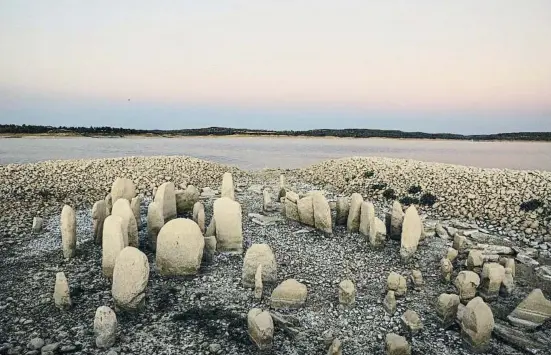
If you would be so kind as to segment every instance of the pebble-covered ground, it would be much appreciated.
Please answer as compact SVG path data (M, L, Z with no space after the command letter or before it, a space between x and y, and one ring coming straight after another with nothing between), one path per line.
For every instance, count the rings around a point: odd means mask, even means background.
M140 177L136 184L141 193L148 196L152 187L168 179L175 181L176 185L191 182L197 186L218 188L225 167L188 158L136 158L89 162L85 161L35 164L28 166L0 167L2 231L0 238L0 354L34 354L27 345L37 336L51 344L59 343L58 352L101 354L109 352L96 348L92 325L96 308L103 305L114 307L110 292L110 284L101 273L101 249L92 242L90 203L106 194L114 177L126 173ZM389 240L382 249L374 249L358 234L349 234L341 227L335 227L333 236L327 236L297 223L283 219L273 225L263 226L252 222L248 214L262 211L262 195L248 188L255 184L272 187L276 192L279 171L248 173L233 170L238 191L237 198L243 208L243 225L245 248L254 243L268 243L274 251L278 266L278 282L294 277L308 286L308 300L302 309L282 312L295 322L292 330L276 327L273 354L322 354L326 352L325 339L329 333L343 341L343 354L384 354L384 337L389 332L405 334L398 320L407 308L419 312L424 324L423 332L409 339L415 354L471 354L463 346L457 326L444 332L438 325L433 304L442 292L455 292L454 286L439 282L439 262L451 242L433 236L422 241L414 260L406 266L400 262L398 241ZM242 256L216 255L213 263L202 265L198 276L186 278L162 278L156 271L154 254L144 249L146 233L143 229L140 233L142 248L148 256L151 271L147 291L145 309L136 314L119 314L118 340L111 353L126 354L254 354L259 352L248 338L246 331L246 314L252 307L269 308L269 296L275 285L265 285L261 303L254 299L252 291L241 286ZM388 317L382 306L388 273L395 270L407 277L415 266L422 271L426 284L423 291L414 291L409 284L406 298L398 299L398 312ZM59 214L63 203L72 202L81 208L77 214L78 255L70 261L64 261L60 247ZM69 282L74 306L64 313L55 308L52 298L55 273L64 270ZM491 304L495 318L503 320L531 289L518 280L514 295ZM357 287L356 303L350 310L338 306L338 282L350 278ZM292 190L303 193L329 186L309 185L300 173L287 172ZM522 354L493 337L488 354ZM44 232L33 236L30 231L34 214L46 217ZM383 217L391 202L376 200L377 215ZM48 186L48 199L37 204L36 190ZM327 197L333 201L341 187L336 184L327 189ZM536 335L551 339L551 326L547 323ZM207 223L210 219L213 199L205 199ZM24 197L24 211L11 203L18 197ZM53 179L60 176L63 188L57 189ZM143 225L148 201L147 196L142 207ZM101 175L102 164L107 164L112 170ZM41 214L32 209L42 205ZM53 168L56 174L44 172ZM84 166L86 171L74 170Z

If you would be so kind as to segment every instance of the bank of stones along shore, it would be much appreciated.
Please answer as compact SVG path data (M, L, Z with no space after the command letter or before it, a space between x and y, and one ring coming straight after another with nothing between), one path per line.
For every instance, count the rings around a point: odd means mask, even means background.
M526 251L519 253L507 246L471 243L473 239L482 238L486 235L478 231L443 227L438 223L425 227L414 204L405 209L395 200L384 221L376 217L374 205L356 192L335 202L336 220L332 221L331 206L321 191L313 191L301 197L288 189L282 174L277 193L278 205L269 189L263 190L263 208L265 212L277 212L277 208L288 218L313 227L330 236L334 225L345 225L348 232L361 234L374 249L381 247L388 238L401 240L400 257L406 265L416 253L420 240L437 235L443 238L453 238L453 246L443 252L439 271L442 282L454 284L457 293L441 294L433 303L441 326L446 329L458 323L466 347L473 351L484 351L489 345L492 334L535 348L543 345L522 331L535 329L551 318L551 304L540 289L534 289L507 318L512 325L496 324L489 304L511 294L515 286L516 258L523 261L519 266L532 260ZM206 187L201 194L193 185L186 186L185 190L176 190L172 182L165 182L154 190L154 198L147 208L148 247L155 251L157 272L164 277L195 275L203 262L209 263L215 253L243 254L242 208L236 200L232 173L223 174L221 197L214 201L212 218L207 225L205 218L205 208L200 199L201 195L215 196L216 192ZM110 348L116 344L117 312L138 312L143 307L150 270L146 255L138 249L139 210L142 200L136 193L136 187L129 178L116 178L108 195L92 207L94 241L102 248L102 272L111 282L115 310L103 305L97 309L93 323L97 348ZM278 280L276 257L268 244L254 244L246 250L243 260L242 275L243 287L251 289L256 299L264 298L263 284L280 282L269 297L271 310L303 307L308 296L308 286L294 279ZM247 321L249 338L262 351L271 349L278 316L268 309L252 308L248 313ZM388 355L412 354L412 347L406 338L421 331L424 325L416 311L408 310L401 316L403 334L387 333L384 346ZM61 213L62 253L67 260L74 256L76 247L76 219L74 209L66 204ZM408 279L392 271L387 277L387 293L382 301L385 311L392 315L397 311L396 299L405 296L408 290ZM69 281L62 271L56 275L53 299L59 310L68 310L72 305L69 290ZM356 289L352 280L342 280L335 291L342 307L355 307ZM417 291L424 287L423 276L419 270L413 269L410 282ZM342 354L342 342L337 338L327 345L327 355ZM464 257L466 269L454 275L454 269ZM192 219L178 218L180 214L192 212ZM33 231L40 232L40 220L35 220Z

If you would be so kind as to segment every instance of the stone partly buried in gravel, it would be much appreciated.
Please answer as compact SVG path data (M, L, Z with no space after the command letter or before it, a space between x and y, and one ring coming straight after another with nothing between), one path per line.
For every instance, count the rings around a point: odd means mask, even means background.
M441 327L446 329L452 326L455 322L458 308L460 303L460 299L458 295L454 294L446 294L444 293L439 296L436 306L436 313L440 322Z
M470 250L467 258L466 265L468 269L472 271L479 272L481 267L484 263L484 258L482 252L479 250Z
M160 231L164 225L164 217L162 213L162 208L157 202L152 202L148 205L147 216L148 245L151 250L155 251L157 246L157 238Z
M455 249L451 247L450 246L447 250L446 258L451 262L452 262L456 259L458 255L458 251Z
M328 202L324 195L320 192L313 192L312 195L312 201L314 214L314 218L315 228L325 233L330 234L332 233L332 229L331 210Z
M350 205L347 222L347 231L354 233L359 231L360 224L361 208L363 201L363 197L358 193L353 193L351 196L351 200Z
M410 260L414 253L416 252L421 235L423 226L421 220L419 216L416 208L412 204L406 211L404 218L402 229L401 244L400 253L402 261L406 262Z
M415 290L417 291L421 291L422 290L424 286L424 282L422 274L420 270L414 269L416 270L412 270L411 280Z
M130 205L131 208L133 212L135 219L136 219L137 229L140 230L142 229L142 223L140 215L141 211L142 198L141 196L137 196L133 198L132 199Z
M214 216L216 227L217 250L221 252L242 253L243 246L242 217L242 210L239 203L227 197L218 198L214 203Z
M93 236L95 244L101 245L103 236L103 228L104 222L108 215L110 214L108 210L104 199L96 202L93 206L92 210L93 228Z
M509 322L517 326L528 329L535 329L551 318L551 301L546 299L541 289L534 289L515 309L508 317Z
M43 223L43 219L40 217L34 217L33 220L32 229L32 233L37 234L41 232L42 230Z
M395 296L395 292L391 290L389 290L386 295L383 301L383 306L386 312L390 315L394 315L397 309L396 299Z
M388 233L390 238L396 240L400 240L402 232L402 227L405 214L404 213L401 205L399 201L395 200L392 206L392 210L390 214L389 229Z
M200 197L200 192L196 187L192 185L188 185L185 190L181 190L175 191L176 206L177 210L177 214L183 214L189 212L191 212L195 203L199 201Z
M204 239L205 244L203 252L203 260L206 262L210 262L213 260L216 250L216 245L217 243L216 238L213 234L212 236L206 236Z
M461 322L461 335L466 344L474 351L482 351L488 347L494 326L494 318L491 308L480 297L476 297L468 303L464 311Z
M342 355L342 342L337 338L335 339L334 339L327 352L327 355Z
M509 296L513 293L515 286L514 282L514 278L512 274L512 270L509 268L505 268L505 272L504 277L502 283L500 287L500 295L504 296L505 297Z
M233 177L231 173L229 172L225 172L227 173L224 173L222 178L221 193L221 197L226 197L232 199L230 200L235 200L235 190L234 186Z
M339 287L339 294L338 292L339 299L339 303L342 305L347 306L351 306L355 303L356 293L356 289L354 283L350 280L344 280L340 282Z
M296 206L298 207L299 221L302 223L313 227L315 225L314 216L313 196L307 196L297 200Z
M157 242L156 259L156 263L159 273L164 276L176 276L193 275L197 273L199 269L203 255L205 241L198 225L190 219L178 218L170 221L164 225L158 235Z
M461 271L456 278L454 283L459 293L460 298L462 303L466 303L475 297L477 289L480 284L480 279L479 275L471 271Z
M72 304L67 278L63 272L58 272L56 275L53 298L56 307L62 310L66 310L70 308Z
M123 220L120 216L110 215L105 219L103 228L102 253L102 271L105 277L110 278L112 277L116 259L120 253L125 248L124 237L124 230L122 226Z
M390 290L394 291L396 296L400 297L405 295L407 291L407 283L405 277L393 271L389 275L387 279L387 289Z
M339 197L336 202L336 216L335 225L344 225L344 227L347 223L348 216L350 207L349 203L348 198L344 197Z
M96 311L94 321L94 333L96 337L96 346L99 348L109 348L114 345L116 340L117 320L115 312L110 308L106 306L100 306Z
M374 247L382 247L386 239L386 227L383 221L381 220L377 217L375 217L373 226L370 227L369 236L369 241L371 246Z
M255 299L261 299L262 297L263 291L262 270L262 264L259 264L257 268L254 278L254 295Z
M123 249L117 258L113 274L112 294L116 307L125 311L134 311L144 306L145 300L145 292L149 277L149 263L146 255L136 248L130 246Z
M114 204L112 210L112 215L116 216L120 216L122 219L123 235L125 243L125 246L129 246L138 247L139 243L138 231L135 217L128 200L124 199L118 199Z
M271 306L276 309L289 308L298 308L304 305L307 297L307 287L303 284L299 282L294 279L289 279L284 281L275 288L272 293L271 298Z
M398 335L394 333L390 333L386 335L385 344L386 355L411 355L411 348L405 337Z
M173 182L169 181L164 183L159 186L156 192L154 200L156 202L162 207L164 221L165 223L177 217L177 207L176 200L175 187Z
M284 200L284 207L285 205L284 212L286 217L292 220L299 221L300 223L300 215L299 210L297 205L299 198L298 194L292 191L287 191Z
M416 311L410 310L408 310L400 317L402 326L409 334L414 335L420 332L423 327L423 324L420 317L419 316Z
M451 261L447 258L442 258L440 262L440 268L441 278L444 283L447 283L451 281L451 278L453 270L453 266Z
M263 311L257 308L252 308L248 313L247 320L248 328L248 332L249 336L253 342L261 351L265 351L271 349L272 347L274 328L272 317L267 310Z
M71 206L65 205L62 210L60 219L61 227L62 246L64 258L67 259L74 257L76 250L76 216L75 212Z
M130 204L132 198L136 196L136 192L134 183L130 179L117 177L114 181L112 185L110 193L113 205L118 199L122 198L126 199Z
M193 211L192 215L193 221L197 223L202 233L205 233L205 209L203 204L199 201L195 203L193 207Z
M497 263L485 263L482 270L481 279L481 283L479 292L482 298L487 302L494 301L498 298L501 286L503 281L505 277L505 270L503 266Z
M359 233L368 238L369 238L371 228L374 228L375 209L373 203L367 201L363 201L360 208L360 218Z
M247 288L251 288L255 286L255 274L259 265L262 265L262 281L268 283L274 283L277 279L277 265L274 254L269 245L265 244L253 244L247 251L243 260L242 279L243 286Z

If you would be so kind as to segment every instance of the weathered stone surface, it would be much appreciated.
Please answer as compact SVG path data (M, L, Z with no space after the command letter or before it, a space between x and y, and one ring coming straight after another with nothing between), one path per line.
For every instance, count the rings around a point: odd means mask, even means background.
M497 263L485 263L482 270L481 279L480 291L479 292L481 296L486 302L495 300L498 298L500 289L505 276L505 270L503 266Z
M280 175L279 187L278 200L280 200L286 196L286 182L284 174Z
M505 272L504 277L502 283L500 287L500 295L505 296L509 296L513 293L515 285L514 282L514 278L512 274L512 270L509 268L505 268Z
M255 274L259 265L262 265L262 278L263 282L270 283L277 281L277 265L274 254L269 245L265 244L253 244L247 251L243 260L242 281L244 287L251 288L255 286Z
M54 289L53 299L56 307L62 310L68 310L72 305L69 288L68 282L66 277L63 272L58 272L56 275L56 279Z
M108 193L105 198L104 200L106 205L106 207L108 211L108 215L110 215L112 210L113 202L111 193Z
M43 223L43 219L40 217L34 217L33 220L32 229L32 233L37 234L41 232L42 230Z
M435 227L435 231L438 236L442 239L447 240L449 239L449 236L447 232L440 223L437 223Z
M138 196L132 198L130 205L131 208L133 213L136 220L137 229L140 230L142 229L141 211L142 197Z
M328 350L327 355L342 355L342 345L341 341L337 338L335 339L334 339Z
M234 186L233 177L231 173L229 172L225 172L227 173L224 173L222 178L221 193L221 197L226 197L232 200L235 200L235 190Z
M122 250L116 260L113 273L112 294L116 307L122 310L129 311L137 310L143 306L145 302L145 291L149 277L149 264L146 255L135 247L128 246Z
M254 293L255 299L261 299L262 297L263 290L262 271L262 264L259 264L255 273L254 281L255 279L254 288Z
M177 217L177 211L176 196L175 187L173 182L169 181L162 184L158 188L155 195L154 201L157 202L162 209L164 221L165 223Z
M263 311L257 308L254 308L249 311L247 318L248 328L248 332L249 336L253 342L259 349L259 350L263 351L271 349L273 340L274 327L273 320L271 314L267 311Z
M201 231L201 233L205 233L205 210L204 205L200 202L199 201L194 204L192 216L193 216L193 221L197 223Z
M118 199L122 198L126 199L130 204L132 198L136 196L135 186L131 179L117 177L114 181L112 185L110 194L112 203L111 206L115 204Z
M458 307L460 303L460 299L458 295L454 294L448 294L444 293L439 296L436 307L436 312L441 324L442 328L446 329L452 326L455 322L457 315Z
M157 238L160 231L164 225L164 217L162 213L162 208L159 204L155 202L151 202L148 207L147 219L148 241L149 246L151 250L156 250L157 246Z
M158 234L156 256L156 263L160 274L166 276L179 276L196 274L199 269L203 255L205 241L198 225L191 220L182 218L177 218L166 223Z
M217 243L216 238L213 234L213 236L209 236L204 238L205 245L204 247L203 256L203 260L207 262L211 262L214 258L214 257L216 250L216 245Z
M477 289L480 284L480 279L479 275L471 271L461 271L456 278L454 283L459 293L461 301L465 303L469 301L475 297Z
M528 329L534 329L542 325L546 321L551 318L551 301L546 299L541 289L534 289L515 309L508 317L509 322L517 326Z
M196 187L192 185L188 185L185 190L179 190L175 192L177 214L183 214L188 212L192 212L194 204L199 201L201 195L199 191Z
M111 215L105 219L103 229L102 252L102 271L105 277L110 278L112 277L116 259L125 246L123 233L124 233L122 224L123 220L121 216Z
M512 270L511 271L512 277L515 277L516 268L515 259L511 257L502 257L499 259L499 263L506 269L508 268Z
M119 199L114 203L112 211L112 215L120 216L123 220L123 231L126 231L125 245L128 246L139 247L138 231L135 217L128 200L124 199Z
M344 280L340 282L339 287L339 303L346 306L350 306L354 304L355 303L356 291L354 283L350 280Z
M547 347L541 340L529 334L521 329L517 329L495 319L493 334L499 339L503 341L512 345L516 348L522 350L527 353L532 354L538 354Z
M358 232L360 225L361 208L363 201L363 197L358 193L354 193L351 195L351 199L347 223L347 230L350 232Z
M448 258L442 258L440 262L440 269L442 280L442 281L446 283L451 281L451 278L453 270L453 266L451 262Z
M490 307L480 297L476 297L468 303L463 314L461 324L461 334L463 339L470 348L475 351L483 351L489 344L494 326L494 318Z
M242 211L239 203L227 197L218 198L214 203L214 217L216 225L217 250L223 252L241 253L243 248L242 219Z
M205 233L205 237L217 236L216 235L216 225L215 220L213 215Z
M399 240L401 239L403 222L405 215L403 211L402 207L399 201L395 200L393 203L391 212L390 216L389 235L390 239Z
M272 308L278 309L283 308L298 308L302 306L305 302L307 297L307 287L303 284L299 282L294 279L289 279L284 281L275 288L272 293L271 298L271 304Z
M298 209L299 219L301 223L314 227L315 223L314 218L314 214L313 197L311 196L307 196L297 200L296 205Z
M409 260L413 255L416 251L421 236L422 228L422 224L416 208L413 204L406 211L402 227L401 247L400 252L401 257L404 262Z
M420 317L419 316L416 311L411 310L407 310L401 317L401 322L404 329L408 332L413 335L419 333L423 327L423 324Z
M339 197L336 202L336 217L335 224L338 225L346 225L347 223L348 215L350 207L348 199L345 197Z
M405 277L393 271L389 275L387 279L387 289L395 292L395 295L399 297L404 295L407 291L407 283Z
M271 190L270 188L266 188L262 191L263 199L263 211L268 212L272 212L276 211L277 208L273 201L272 196Z
M369 237L370 245L373 247L381 247L384 243L386 240L386 227L383 221L376 217L375 217L373 221L374 221L373 225L370 228L369 233Z
M315 228L325 233L330 234L332 233L332 227L331 210L328 202L323 194L319 192L312 193L312 201L314 213L314 218Z
M397 307L395 295L395 291L389 290L386 295L383 301L383 306L385 310L388 314L393 315L396 311Z
M450 247L447 251L446 258L451 262L452 262L456 259L458 255L458 251L455 249Z
M118 324L115 312L110 308L106 306L100 306L96 311L94 321L94 333L96 337L96 346L99 348L104 348L104 349L112 347L115 343L116 339L116 332Z
M93 229L94 242L100 245L102 244L103 232L103 227L105 219L109 214L106 204L104 200L100 200L94 204L92 209Z
M469 270L474 271L479 271L482 266L484 262L483 254L478 250L470 250L467 258L466 265Z
M62 210L61 215L61 228L62 246L64 258L67 259L74 257L76 250L76 216L75 212L71 206L65 205Z
M467 240L465 236L462 236L458 234L455 234L453 242L453 248L459 251L461 251L466 248L467 244Z
M412 270L412 272L411 279L415 290L419 291L423 289L424 285L424 282L422 274L420 270L414 269L416 270Z
M359 230L360 234L365 235L368 240L370 234L370 230L374 224L375 212L373 203L367 201L363 201L360 208L360 223Z
M392 333L386 334L385 345L386 355L411 355L411 348L405 337Z

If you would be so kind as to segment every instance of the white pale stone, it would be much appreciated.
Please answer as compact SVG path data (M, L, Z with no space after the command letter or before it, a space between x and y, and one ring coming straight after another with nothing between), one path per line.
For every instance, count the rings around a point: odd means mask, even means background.
M265 244L253 244L247 251L243 260L242 279L243 286L250 288L255 286L255 274L259 265L262 265L262 278L263 282L271 283L277 281L277 265L274 254L269 245Z
M105 219L103 228L102 251L102 271L105 277L110 278L112 277L116 259L125 246L124 240L123 221L122 217L114 215L110 215Z
M222 179L221 193L221 197L226 197L235 200L235 192L233 178L231 173L229 172L225 172Z
M145 254L136 248L129 246L122 250L116 260L115 267L113 272L112 295L116 306L121 310L132 311L142 307L145 301L145 291L149 277L149 265L148 260Z
M361 208L363 201L363 197L358 193L353 193L351 197L350 207L349 210L347 222L347 230L350 232L359 232L360 220Z
M243 249L242 216L242 211L239 203L227 197L218 198L214 203L214 217L216 225L216 230L217 250L223 252L241 253Z
M124 236L125 238L125 246L139 247L138 231L135 217L133 212L130 206L130 202L125 199L118 199L114 204L112 210L112 215L119 216L123 219L123 231L126 232Z
M116 338L116 332L118 323L115 312L110 308L106 306L102 306L97 308L95 315L94 322L94 333L96 337L96 347L106 349L111 347L115 344Z
M205 210L204 205L200 202L199 201L194 204L193 211L192 216L193 214L193 219L198 225L202 233L205 233Z
M55 305L58 309L65 310L71 307L72 303L70 295L69 287L67 279L63 272L59 272L56 274L56 278L53 296Z
M167 222L162 228L157 239L156 262L160 274L166 276L174 276L191 275L196 274L199 269L203 255L205 243L205 239L202 234L198 225L190 219L178 218Z
M62 210L61 215L61 231L63 254L65 259L69 259L75 256L76 248L76 216L75 212L71 206L65 205Z
M177 212L176 196L174 184L173 182L166 182L159 186L155 195L154 201L158 203L162 207L163 215L165 223L172 219L176 218Z
M162 208L159 204L155 202L151 202L148 207L147 221L148 239L148 243L151 250L156 250L157 244L157 237L160 231L164 225L164 217L162 213Z
M92 209L93 228L93 232L94 238L95 243L101 245L103 236L103 226L105 218L109 215L109 212L106 205L105 200L100 200L95 203Z
M126 199L130 204L132 198L136 196L135 186L131 179L117 177L113 183L111 189L111 193L110 193L112 201L113 206L116 202L116 201L122 198Z
M402 227L401 247L400 252L403 261L409 260L413 255L416 252L421 235L422 229L422 223L417 211L417 210L413 204L406 211Z

